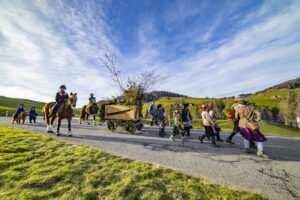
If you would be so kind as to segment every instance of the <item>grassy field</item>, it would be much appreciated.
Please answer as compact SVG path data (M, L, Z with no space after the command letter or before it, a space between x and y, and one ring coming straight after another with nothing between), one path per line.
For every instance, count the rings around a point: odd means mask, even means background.
M42 109L45 104L44 102L39 102L30 100L13 98L6 97L0 96L0 116L5 116L7 111L9 112L9 116L12 116L15 112L18 105L22 103L23 104L24 104L26 111L29 111L31 107L35 107L37 111L40 116L42 115ZM75 115L75 116L79 116L80 114L80 109L74 109Z
M0 199L108 199L163 199L161 200L173 199L266 199L259 195L244 191L208 183L204 180L187 175L175 170L163 168L158 166L142 162L133 161L128 159L112 155L81 145L66 143L57 139L35 134L25 131L0 126Z
M270 107L277 106L282 109L282 106L280 104L283 99L289 95L289 92L294 92L300 94L300 88L296 88L298 89L282 89L274 91L269 91L259 94L254 94L245 99L248 101L253 102L257 105L260 106L268 106ZM163 97L156 101L156 105L161 104L166 108L168 108L172 105L174 106L176 103L180 103L187 102L195 104L195 106L190 107L191 112L195 111L196 106L200 106L199 107L203 104L210 104L210 103L215 101L217 99L207 98L195 98L173 97L169 98L167 97ZM232 100L234 99L223 99L224 103L228 106L232 105L234 101ZM143 111L143 113L146 113L147 109L148 109L151 103L151 102L144 104Z
M300 137L300 130L294 129L296 128L291 128L281 125L273 123L265 122L266 121L263 121L259 122L260 129L262 133L272 135L290 136L295 137ZM217 120L220 127L223 131L232 131L233 129L233 122L230 120ZM196 119L192 121L193 127L194 128L200 129L204 129L201 125L201 121L200 119ZM149 123L150 123L151 120L149 119L145 119L144 122ZM171 123L172 126L173 122L173 120Z

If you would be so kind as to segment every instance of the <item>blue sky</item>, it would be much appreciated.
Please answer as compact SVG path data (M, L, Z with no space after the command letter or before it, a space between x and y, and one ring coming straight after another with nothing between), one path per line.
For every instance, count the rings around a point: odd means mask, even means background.
M300 73L300 1L280 0L275 1L249 0L232 1L220 0L190 0L180 1L170 0L84 1L59 0L53 1L27 1L1 0L0 5L0 95L44 101L52 101L60 84L65 83L69 91L77 92L79 97L79 105L86 104L89 92L94 92L99 99L118 94L118 90L113 86L108 73L102 66L99 58L106 52L110 52L116 56L118 65L124 76L133 76L145 70L155 70L159 73L170 76L155 90L166 90L180 93L195 97L216 97L231 96L243 93L254 92L284 81L298 77Z

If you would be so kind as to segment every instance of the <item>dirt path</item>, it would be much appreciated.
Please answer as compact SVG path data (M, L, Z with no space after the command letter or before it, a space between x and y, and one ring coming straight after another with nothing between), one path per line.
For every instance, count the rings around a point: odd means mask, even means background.
M201 145L198 138L202 130L192 130L192 138L183 143L178 137L174 143L166 138L157 138L157 128L145 127L142 134L130 135L120 132L116 133L112 133L106 130L105 126L98 126L78 125L77 121L73 120L72 124L73 137L67 137L66 121L64 121L61 129L62 135L60 139L75 143L79 143L117 155L137 160L146 161L166 167L177 169L189 174L204 178L208 181L223 185L235 187L259 193L274 199L300 199L300 139L288 137L268 136L268 140L265 144L265 152L269 155L271 159L265 159L257 157L251 153L247 155L243 153L242 137L238 136L234 138L235 145L230 145L225 143L221 143L221 148L215 149L207 142ZM1 117L0 120L0 125L9 126L55 137L56 136L46 133L46 127L42 119L38 119L37 124L13 125L9 123L10 119ZM221 135L224 139L229 133L223 131ZM172 130L167 129L168 136Z

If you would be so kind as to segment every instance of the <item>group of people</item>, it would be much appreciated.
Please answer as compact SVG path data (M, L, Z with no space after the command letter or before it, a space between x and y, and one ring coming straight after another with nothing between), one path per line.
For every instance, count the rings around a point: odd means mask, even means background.
M34 123L36 123L36 118L38 114L34 106L32 107L31 108L28 113L30 122L31 124L33 120ZM14 113L13 120L16 120L18 116L21 112L25 112L26 111L24 107L24 104L19 104L17 108L16 107L16 112Z
M55 104L53 108L51 113L50 113L49 117L51 117L55 116L60 107L65 103L66 103L69 97L68 93L66 91L66 87L65 85L61 85L59 88L59 90L56 94L55 99ZM91 93L89 98L89 102L87 106L88 113L91 114L93 106L96 106L96 98L95 98L93 93ZM36 107L31 107L30 111L28 112L30 123L32 123L32 120L35 124L36 122L36 118L38 114L35 108ZM13 117L14 119L15 120L21 112L25 112L24 104L19 104Z
M232 133L227 137L225 141L230 144L235 144L232 141L234 136L239 133L243 136L244 144L244 149L245 153L254 153L250 148L257 148L257 154L258 156L267 158L263 150L263 143L267 140L265 136L261 133L259 129L258 122L261 118L261 113L252 106L247 103L240 95L234 98L235 103L229 108L232 112L230 116L226 114L233 122L234 126ZM220 136L220 132L221 130L217 122L216 118L215 107L214 103L211 103L210 106L205 105L201 105L202 113L201 112L202 121L202 125L206 132L199 137L201 144L206 137L211 141L213 147L220 147L216 142L223 142ZM181 134L181 138L184 140L190 137L190 131L193 127L192 126L192 117L189 108L189 104L186 103L182 105L176 104L173 111L174 121L173 131L170 136L170 140L175 141L175 136ZM148 113L152 116L151 125L157 124L159 127L159 136L162 137L166 136L165 130L165 126L167 122L167 117L166 112L162 104L157 105L155 110L155 104L153 101L149 108Z

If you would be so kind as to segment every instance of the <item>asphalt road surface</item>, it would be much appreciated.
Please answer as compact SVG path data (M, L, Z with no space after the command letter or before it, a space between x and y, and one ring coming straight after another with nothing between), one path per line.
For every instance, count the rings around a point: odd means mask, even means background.
M267 136L268 140L265 143L265 152L271 159L267 159L258 157L254 154L245 154L243 151L243 141L241 136L236 135L233 140L236 144L232 145L225 143L219 143L221 148L212 148L208 140L201 144L198 139L199 135L204 131L193 129L191 132L191 138L183 143L177 135L176 142L169 141L168 137L162 138L158 138L158 128L146 126L141 133L133 135L127 134L120 130L114 133L107 130L105 126L79 125L76 119L72 121L72 127L73 137L67 137L67 131L66 120L63 120L60 139L74 143L78 143L116 155L126 157L134 160L145 161L165 167L181 170L182 172L203 178L209 182L216 183L227 186L239 188L259 193L273 199L300 199L300 138L276 136ZM9 126L21 129L25 129L35 133L39 133L50 136L55 137L55 135L46 133L46 127L45 122L39 118L36 124L29 124L27 119L24 125L12 125L9 118L2 117L0 120L0 125ZM229 132L221 132L221 137L224 139L228 136ZM167 127L166 132L170 136L171 129Z

